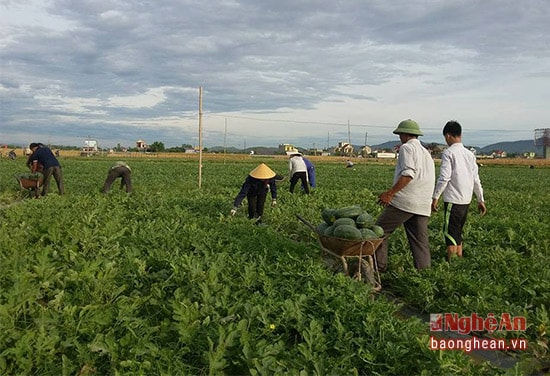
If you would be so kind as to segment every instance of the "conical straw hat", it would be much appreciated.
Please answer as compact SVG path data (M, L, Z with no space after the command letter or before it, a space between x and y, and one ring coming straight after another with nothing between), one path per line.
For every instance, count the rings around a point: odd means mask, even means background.
M253 170L249 173L250 176L257 179L270 179L276 176L276 173L272 170L266 165L266 164L262 163L259 165Z

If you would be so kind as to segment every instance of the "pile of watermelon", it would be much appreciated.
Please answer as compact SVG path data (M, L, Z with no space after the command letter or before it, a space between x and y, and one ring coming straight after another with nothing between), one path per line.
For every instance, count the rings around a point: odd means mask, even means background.
M19 174L19 179L36 180L38 180L44 177L43 173L35 172L33 173L25 173Z
M382 227L375 225L375 221L374 217L358 205L343 207L336 209L327 208L323 209L321 215L324 221L316 227L317 233L327 236L353 240L372 239L383 237L384 233Z

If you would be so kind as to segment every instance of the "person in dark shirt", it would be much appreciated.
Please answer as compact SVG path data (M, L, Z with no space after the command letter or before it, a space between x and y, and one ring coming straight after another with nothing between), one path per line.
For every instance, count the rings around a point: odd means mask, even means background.
M42 196L46 196L49 191L51 177L54 176L60 196L64 194L64 185L61 167L59 162L50 149L39 143L30 143L29 148L32 152L27 161L27 166L35 172L41 170L36 166L43 166L41 171L44 175L44 181L41 194Z
M245 197L247 198L248 208L248 219L254 219L256 224L260 224L264 209L267 193L269 190L271 192L272 202L272 206L276 205L277 194L276 179L276 173L263 163L262 163L249 173L244 182L240 191L234 201L233 208L230 213L233 217Z

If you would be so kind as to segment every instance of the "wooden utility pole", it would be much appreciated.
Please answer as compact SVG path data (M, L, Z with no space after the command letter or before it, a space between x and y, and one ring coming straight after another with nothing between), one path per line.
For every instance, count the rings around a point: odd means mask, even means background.
M226 154L226 143L227 127L227 118L225 118L224 137L224 165L226 162L226 158L225 160Z
M365 169L367 166L367 144L368 136L368 132L365 132L365 140L364 153L365 165Z
M348 141L349 149L353 150L352 144L351 143L351 139L350 126L349 119L347 124L348 126ZM351 156L352 155L349 155L353 153L347 153L346 152L347 156Z
M203 116L202 109L202 87L199 87L199 176L198 185L200 190L202 183L202 153L203 149L202 144L202 114Z

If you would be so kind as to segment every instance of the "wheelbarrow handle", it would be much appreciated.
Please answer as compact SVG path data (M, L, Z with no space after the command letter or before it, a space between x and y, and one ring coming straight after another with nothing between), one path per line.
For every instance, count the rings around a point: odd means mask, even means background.
M296 217L307 226L314 232L317 233L316 228L309 222L301 216L298 214L296 214Z

